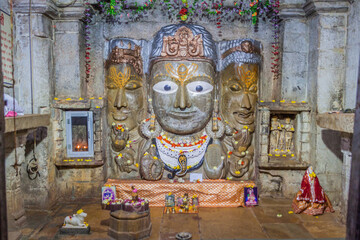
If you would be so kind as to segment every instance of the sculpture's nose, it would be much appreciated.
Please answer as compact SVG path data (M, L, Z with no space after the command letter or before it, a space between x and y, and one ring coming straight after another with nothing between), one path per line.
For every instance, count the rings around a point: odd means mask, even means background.
M245 92L245 94L244 92L241 100L240 105L242 108L251 109L252 106L251 105L248 93Z
M187 90L184 85L180 85L178 90L177 92L175 101L174 106L176 108L180 108L182 110L186 109L191 107L191 103L189 98Z
M119 108L123 107L127 107L128 105L125 93L125 89L123 88L119 88L121 89L118 89L114 103L114 107Z

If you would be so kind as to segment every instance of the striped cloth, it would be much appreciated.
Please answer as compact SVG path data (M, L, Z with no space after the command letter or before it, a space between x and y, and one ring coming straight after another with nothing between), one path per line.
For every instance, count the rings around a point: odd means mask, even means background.
M115 186L117 198L124 199L131 199L131 186L134 186L138 191L139 197L148 199L151 207L165 207L165 195L170 192L175 195L176 199L185 193L188 193L190 199L194 195L199 196L200 207L234 207L245 206L244 201L244 187L250 187L248 186L257 187L253 181L240 181L218 180L205 180L199 183L193 183L186 181L183 183L171 183L166 180L155 181L137 180L130 180L108 179L104 186Z

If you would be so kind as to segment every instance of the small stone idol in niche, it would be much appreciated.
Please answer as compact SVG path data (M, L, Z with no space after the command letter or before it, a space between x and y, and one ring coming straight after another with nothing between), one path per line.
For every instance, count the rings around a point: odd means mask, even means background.
M326 212L334 212L330 201L328 197L320 185L318 179L311 166L310 166L305 173L302 180L301 187L293 201L292 205L294 212L298 214L303 213L310 215L320 215Z
M245 202L245 206L253 206L258 205L257 192L257 187L249 186L244 188Z

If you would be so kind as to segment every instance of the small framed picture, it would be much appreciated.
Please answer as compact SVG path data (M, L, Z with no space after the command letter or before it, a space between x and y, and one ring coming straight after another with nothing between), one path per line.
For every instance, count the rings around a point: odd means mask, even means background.
M114 201L116 197L116 190L115 186L104 186L106 187L102 187L102 203L105 203L106 205L107 202Z
M244 190L244 198L245 206L254 206L258 205L257 188L258 187L245 187Z

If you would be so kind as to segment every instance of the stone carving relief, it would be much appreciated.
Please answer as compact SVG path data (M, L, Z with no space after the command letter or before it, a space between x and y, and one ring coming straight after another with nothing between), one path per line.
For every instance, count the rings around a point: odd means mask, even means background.
M107 74L106 77L106 82L108 105L108 111L107 120L110 131L111 146L115 160L120 170L124 172L139 171L135 164L138 164L138 147L142 139L138 132L138 126L144 117L146 106L146 97L145 84L143 80L143 76L142 61L140 51L140 47L130 40L126 39L120 39L110 42L113 47L106 63Z
M280 155L293 156L294 152L294 136L295 132L294 119L289 116L282 115L272 115L271 119L270 136L270 153L274 156Z
M118 155L115 159L121 171L130 172L139 170L141 178L148 180L158 180L164 178L184 177L189 172L203 173L203 178L216 179L232 176L241 179L247 179L253 176L253 159L254 151L252 140L255 127L255 114L258 88L259 54L260 44L252 40L238 40L225 42L219 47L223 57L219 63L215 45L210 33L204 28L198 25L180 24L163 27L155 36L152 43L150 56L141 55L141 49L129 40L121 42L111 49L111 53L106 63L107 73L108 105L108 124L111 129L111 138L112 150ZM142 68L144 62L149 62L146 84L143 79ZM220 68L220 75L216 74ZM238 58L239 51L242 55Z
M255 128L255 113L258 96L258 87L259 69L257 60L259 56L255 53L255 49L259 49L259 43L248 40L235 40L223 45L224 53L222 57L228 61L223 65L220 73L221 87L221 114L226 123L226 136L223 142L228 153L227 155L229 170L229 175L233 177L244 178L251 178L254 171L253 156L254 156L253 135ZM252 54L256 56L244 55L243 59L237 58L238 51L244 54Z

